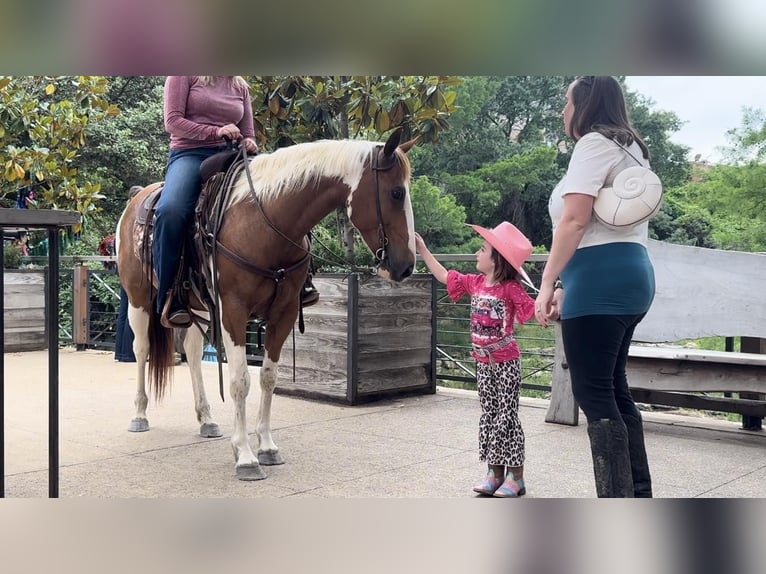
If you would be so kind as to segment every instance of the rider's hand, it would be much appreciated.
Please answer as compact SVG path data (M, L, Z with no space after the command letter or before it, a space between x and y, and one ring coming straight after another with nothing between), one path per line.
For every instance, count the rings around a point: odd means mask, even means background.
M218 129L217 134L219 138L228 138L233 141L239 141L241 138L241 133L239 128L234 124L228 124L223 126Z
M245 138L242 142L246 150L247 154L257 154L259 150L258 146L253 138Z

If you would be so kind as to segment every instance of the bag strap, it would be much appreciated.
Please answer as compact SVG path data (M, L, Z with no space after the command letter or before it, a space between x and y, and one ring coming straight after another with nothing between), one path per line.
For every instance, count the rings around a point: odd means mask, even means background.
M647 167L639 160L624 146L614 139L610 140L612 141L624 151L642 167Z

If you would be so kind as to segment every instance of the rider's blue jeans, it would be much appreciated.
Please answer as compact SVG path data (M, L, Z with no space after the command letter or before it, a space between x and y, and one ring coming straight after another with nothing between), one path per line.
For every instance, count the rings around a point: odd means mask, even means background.
M155 209L153 248L154 267L158 278L158 295L156 301L157 312L161 314L165 301L166 293L171 286L177 269L183 244L194 223L193 219L195 205L200 192L201 183L199 169L202 161L222 150L220 146L188 149L174 149L169 152L165 180L165 185Z

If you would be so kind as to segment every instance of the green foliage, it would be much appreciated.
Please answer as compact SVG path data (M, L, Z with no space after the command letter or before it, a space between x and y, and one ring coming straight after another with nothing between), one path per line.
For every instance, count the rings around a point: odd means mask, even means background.
M543 242L550 234L550 221L547 215L547 204L550 191L560 175L560 169L556 162L557 150L549 146L529 147L509 157L482 167L465 175L445 176L445 189L456 197L470 215L470 222L487 227L493 227L503 220L509 221L523 230L534 244Z
M426 177L420 177L413 180L411 188L414 218L416 223L416 228L430 248L439 252L459 252L463 243L470 234L470 229L465 224L466 216L465 209L457 203L454 196L444 193Z
M552 145L563 139L564 135L560 112L569 78L555 76L541 77L525 76L491 77L478 76L466 78L456 89L456 104L460 106L450 118L451 128L435 146L417 149L412 158L415 173L427 175L447 174L456 175L471 172L483 166L520 152L519 148L534 147L545 144Z
M16 199L16 187L34 185L36 205L40 207L75 210L85 215L97 209L98 202L102 197L99 184L79 173L76 161L86 143L86 131L88 126L118 113L116 106L110 104L106 97L108 81L101 76L65 76L61 77L35 76L11 77L0 77L0 166L2 170L0 184L6 205Z
M275 148L318 139L365 138L377 140L392 129L402 127L404 140L417 136L424 142L436 142L449 125L447 119L456 109L454 103L457 94L450 88L461 81L455 76L251 76L247 78L250 83L257 137L261 146Z
M687 183L691 173L688 157L689 147L671 142L669 138L682 127L682 122L674 112L660 111L652 109L654 105L653 100L634 92L627 91L626 97L630 118L632 123L649 149L652 170L657 173L666 189Z
M20 267L22 254L21 253L21 249L17 246L10 243L5 243L3 248L4 262L4 268L9 269L16 269Z
M104 198L100 206L110 222L108 233L100 224L98 231L101 236L111 232L125 205L129 188L133 185L146 185L162 179L168 152L168 135L165 131L163 122L162 97L164 77L116 77L111 80L108 96L115 105L119 105L121 113L89 126L88 131L88 145L81 154L82 170L104 190Z

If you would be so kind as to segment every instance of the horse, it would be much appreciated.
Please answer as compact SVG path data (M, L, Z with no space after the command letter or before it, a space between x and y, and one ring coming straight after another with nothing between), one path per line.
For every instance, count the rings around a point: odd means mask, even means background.
M323 140L299 144L252 157L233 182L224 206L216 244L219 249L200 255L200 264L215 270L217 314L192 297L192 313L204 319L218 316L229 372L229 394L235 405L234 430L230 438L235 460L235 476L241 480L259 480L267 477L261 466L283 464L283 459L271 433L271 407L283 344L295 324L300 310L300 293L309 267L307 233L332 211L345 207L349 219L375 257L377 274L396 283L412 275L415 263L414 221L410 193L411 168L407 155L415 140L402 143L397 130L384 142L349 140ZM173 331L163 326L155 309L151 265L138 243L144 244L136 220L141 203L160 184L151 184L131 198L117 225L118 264L121 281L129 300L128 319L135 335L134 348L138 374L135 414L128 429L135 432L148 430L146 381L148 376L156 401L162 398L174 365ZM264 356L260 374L261 397L255 424L257 456L250 445L246 425L246 400L250 387L245 348L246 325L253 316L266 321ZM183 345L191 375L197 416L202 437L217 437L223 435L212 417L202 379L203 329L187 328Z

